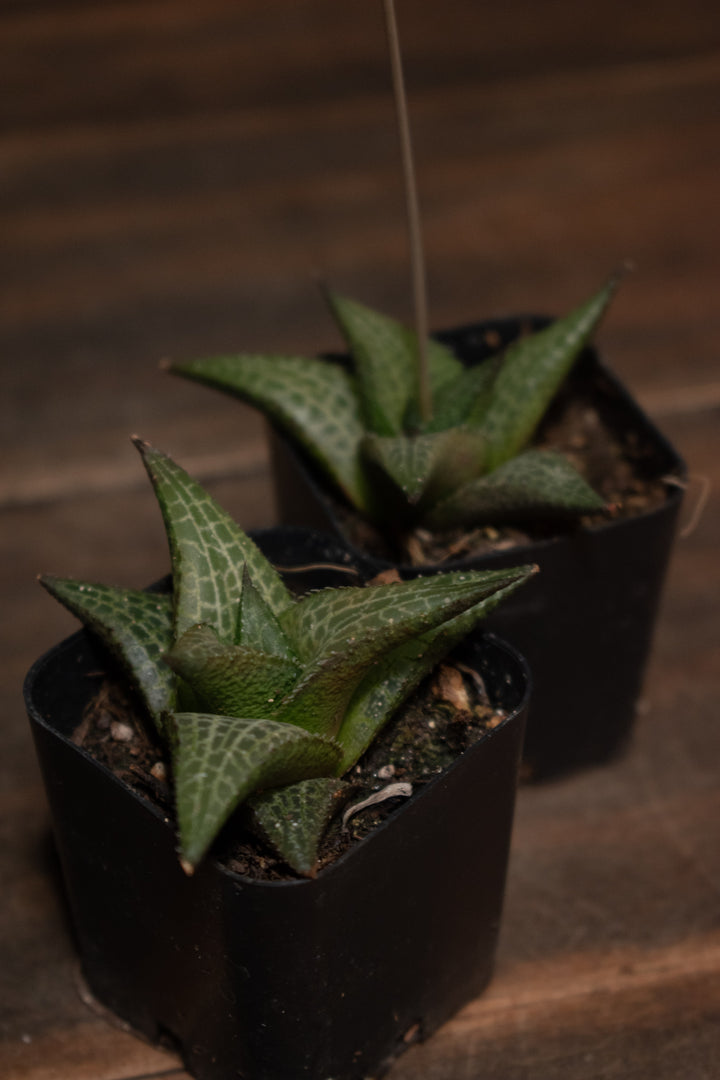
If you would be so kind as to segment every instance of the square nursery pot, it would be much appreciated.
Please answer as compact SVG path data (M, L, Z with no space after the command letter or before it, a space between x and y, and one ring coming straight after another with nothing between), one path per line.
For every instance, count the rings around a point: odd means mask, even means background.
M94 996L145 1036L176 1048L189 1071L201 1080L355 1080L379 1076L403 1048L429 1034L484 988L491 974L500 919L529 682L525 662L509 647L489 634L467 647L493 699L508 712L507 719L462 754L446 771L420 789L374 831L313 879L261 882L231 871L211 856L190 878L178 866L173 825L163 812L72 742L71 735L102 679L108 657L85 630L62 642L37 662L26 679L26 701L50 806L85 977ZM264 533L263 547L287 555L275 532ZM321 551L307 544L298 560L332 554L332 542Z
M395 565L403 577L457 569L491 569L536 562L542 572L511 597L484 624L517 647L528 661L533 677L533 703L526 734L524 754L527 774L537 779L604 762L621 752L631 731L682 496L679 484L666 484L663 503L644 512L589 527L567 527L511 549L435 564L409 565L374 556L356 546L346 535L342 500L332 492L310 458L271 428L270 439L278 515L282 523L325 529L344 540L352 556L369 576ZM685 463L591 348L585 349L557 399L589 401L613 435L630 451L637 470L648 481L685 477ZM489 321L437 334L468 367L511 342L523 329L547 326L549 319L530 317ZM347 357L331 356L332 360L347 366Z

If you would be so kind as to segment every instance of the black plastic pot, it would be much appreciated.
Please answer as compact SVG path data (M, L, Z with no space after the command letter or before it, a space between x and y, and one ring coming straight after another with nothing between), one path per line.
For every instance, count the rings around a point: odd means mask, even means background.
M493 698L510 712L508 718L408 800L378 828L312 880L264 882L237 875L210 856L190 879L178 867L173 826L161 811L70 741L84 707L98 688L106 658L89 634L82 632L60 644L35 664L26 681L26 700L51 809L85 976L96 997L151 1040L167 1042L178 1050L187 1068L201 1080L353 1080L378 1075L409 1043L428 1035L485 986L491 973L500 918L529 681L526 666L513 650L489 634L469 648ZM266 553L277 543L277 533L264 533Z
M516 646L528 660L533 676L533 704L525 741L525 759L533 778L549 777L579 767L602 763L622 751L632 727L682 495L679 486L668 486L664 503L647 512L583 529L567 527L551 537L490 554L442 563L442 569L489 569L536 562L542 571L489 618L486 625ZM658 480L666 476L685 477L685 466L678 454L641 410L614 375L603 366L592 348L582 354L562 394L587 398L632 454L647 480ZM410 566L375 557L354 546L344 534L338 501L311 460L277 433L272 431L271 446L278 512L281 523L329 530L345 542L367 576L394 565L404 578L435 572L439 565ZM515 338L523 327L547 325L548 319L530 318L491 321L437 334L468 365L477 363Z

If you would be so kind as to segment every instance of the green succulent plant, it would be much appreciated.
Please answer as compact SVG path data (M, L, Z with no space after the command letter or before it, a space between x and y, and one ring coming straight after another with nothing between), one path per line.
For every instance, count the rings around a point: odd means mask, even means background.
M167 746L172 768L182 866L191 873L235 808L247 800L259 826L290 865L303 874L313 874L320 839L343 788L343 778L398 706L425 675L483 616L527 578L534 568L448 574L371 587L326 588L296 599L257 547L208 493L170 458L135 439L155 489L169 541L172 567L172 595L43 576L43 586L94 631L120 660L143 701L153 734Z
M352 300L330 294L328 302L352 356L350 371L329 359L246 354L168 364L172 372L230 393L260 408L275 425L306 452L349 503L377 525L422 526L436 530L542 514L580 514L600 510L605 504L561 453L529 447L537 427L580 352L590 340L617 286L613 278L595 295L565 317L512 343L503 353L468 369L446 346L431 338L427 347L432 416L422 420L416 363L417 336L403 325Z

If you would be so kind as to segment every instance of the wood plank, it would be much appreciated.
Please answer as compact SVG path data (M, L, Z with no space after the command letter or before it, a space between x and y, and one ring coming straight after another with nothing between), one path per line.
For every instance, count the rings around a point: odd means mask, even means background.
M324 101L338 93L346 97L388 85L380 5L337 5L328 0L313 0L293 10L279 0L246 0L242 3L157 2L109 3L97 6L66 4L3 16L8 55L4 70L3 118L5 126L35 128L92 120L113 124L147 109L160 118L225 108L259 99L279 105ZM696 0L679 9L666 0L657 4L651 21L642 10L609 4L591 26L576 17L572 4L557 1L541 19L530 0L481 9L466 0L449 0L440 10L429 4L399 6L403 38L411 84L438 89L449 83L481 79L486 81L527 72L544 76L565 69L594 67L599 71L613 65L707 52L720 37L709 3ZM32 94L26 92L28 68L40 73ZM617 33L617 17L622 16L622 33Z
M228 446L231 436L215 437L206 397L156 379L156 358L243 347L318 350L334 337L309 281L316 272L401 315L408 312L404 230L394 138L386 90L364 76L328 105L296 100L289 80L285 104L270 98L236 107L217 91L224 105L167 118L143 107L115 124L108 115L78 126L65 113L63 124L38 136L29 124L4 139L3 223L9 282L4 291L2 349L12 360L2 449L20 487L36 487L51 440L53 464L65 455L71 474L90 451L112 464L129 430L139 429L181 452L166 433L202 420L210 454ZM617 367L642 394L660 380L670 394L679 382L679 357L693 354L692 379L703 388L713 374L719 333L711 271L717 266L711 229L717 154L717 84L720 65L706 27L707 9L700 3L688 14L653 26L666 45L647 51L632 19L623 38L591 65L578 64L576 46L588 38L562 6L540 32L542 67L512 65L526 54L528 42L507 33L507 20L526 14L522 6L493 15L492 33L468 37L490 56L502 39L507 71L491 83L480 59L440 85L421 64L413 103L425 207L433 321L437 326L510 310L563 310L629 253L643 269L619 301L603 338ZM63 51L91 50L95 33L108 39L124 28L158 46L167 34L174 7L155 4L146 28L132 27L139 8L121 4L66 20L42 7L8 25L21 54L25 34L44 43L42 76L55 94ZM379 58L383 46L367 13L338 35L331 4L308 5L310 37ZM177 18L177 42L204 25L208 54L226 28L227 4L201 14L186 4ZM410 23L410 62L435 21L428 13ZM19 450L20 425L31 400L39 411L33 442ZM567 62L548 67L547 34L563 39ZM269 24L255 5L241 16L260 38ZM472 13L461 2L447 14L472 30ZM704 28L699 53L682 35L692 26ZM238 36L236 67L256 39ZM297 39L297 22L281 22L289 42ZM336 60L343 87L347 57L341 50ZM228 408L223 432L232 431L234 412ZM32 48L21 72L34 71ZM673 151L667 145L668 125L673 125ZM458 51L446 34L441 48Z
M2 445L17 488L35 486L34 475L44 471L49 450L53 465L65 458L72 473L89 453L110 464L125 452L125 439L131 431L140 431L178 453L219 453L246 439L255 440L260 430L254 415L226 402L221 422L214 396L157 375L156 362L163 355L191 355L237 348L317 350L335 341L329 321L309 281L308 248L299 236L282 238L281 219L259 215L257 226L234 224L223 216L184 232L180 241L169 224L163 237L99 235L82 254L64 237L50 253L37 252L24 279L20 264L15 287L8 290L3 352L10 357ZM599 177L590 190L576 171L573 189L543 195L558 161L549 160L536 170L540 193L533 198L510 181L518 160L491 169L496 210L491 258L479 258L477 251L491 246L483 223L483 168L457 165L432 202L428 222L432 296L435 324L466 320L514 309L558 310L576 302L626 253L634 253L645 268L626 284L600 338L613 364L643 398L652 390L671 396L680 383L699 390L715 379L720 328L715 304L713 231L707 229L718 152L699 148L719 144L712 126L690 125L676 152L684 167L666 176L661 195L647 199L647 187L663 160L663 137L634 138L631 156L625 159L630 173L607 183L602 177L601 164L619 150L617 141L603 142L583 156ZM347 229L335 229L336 220L347 219L350 195L325 218L333 282L402 314L405 306L404 242L398 216L392 224L392 207L375 218L372 192L356 200L348 254L362 241L362 255L344 254ZM685 215L675 215L674 232L658 233L658 223L672 216L675 205L695 208ZM36 411L31 440L22 439L31 402ZM553 273L547 273L547 250L555 245ZM590 241L602 210L601 239ZM688 261L692 271L677 273L677 260ZM276 254L270 262L263 252L265 241ZM563 163L571 165L573 152L569 148ZM100 260L107 271L94 273Z
M150 1047L133 1035L125 1032L102 1020L95 1023L86 1020L76 1024L68 1024L34 1035L26 1033L13 1045L0 1045L0 1058L3 1062L5 1080L82 1080L187 1080L188 1074L178 1064L177 1058L173 1054Z
M597 965L584 991L579 985L572 965L559 965L556 970L543 969L541 985L531 985L526 994L519 994L515 980L506 995L501 975L485 998L471 1005L427 1043L411 1049L389 1073L393 1080L444 1080L448 1077L483 1077L506 1080L560 1080L572 1075L573 1080L626 1080L628 1076L668 1080L712 1080L717 1062L717 1026L720 1008L717 956L713 970L686 969L687 948L684 943L677 968L673 968L673 953L664 953L632 963L626 955L616 958L614 969L604 967L607 957L593 957ZM528 972L531 979L540 972Z

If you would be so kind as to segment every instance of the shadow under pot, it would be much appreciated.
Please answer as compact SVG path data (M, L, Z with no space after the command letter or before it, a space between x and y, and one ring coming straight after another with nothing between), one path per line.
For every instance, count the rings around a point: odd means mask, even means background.
M608 761L622 751L631 733L681 501L685 469L683 460L591 348L585 349L538 431L540 440L552 441L553 430L563 432L574 414L604 436L600 450L594 451L589 480L602 491L604 466L625 471L633 490L647 493L630 499L619 516L603 515L582 522L541 520L520 522L519 536L510 546L446 557L440 562L407 559L387 538L366 529L305 453L272 428L270 439L278 517L282 523L329 530L342 540L367 577L395 566L404 579L443 570L500 568L536 562L542 571L491 615L484 626L513 643L527 659L533 675L533 701L525 742L525 772L537 780ZM529 317L489 321L437 334L467 366L482 362L526 330L547 326L548 319ZM329 357L347 367L348 357Z
M84 974L94 996L150 1040L171 1045L198 1080L299 1080L355 1080L378 1075L412 1042L426 1037L484 988L491 975L500 921L529 684L527 668L515 651L488 633L463 648L462 658L479 672L493 702L506 717L314 879L259 880L230 870L215 850L190 878L179 868L172 812L162 808L73 742L73 734L111 661L86 630L58 645L36 663L26 679L26 702L50 806ZM343 550L326 538L299 547L291 563L344 559ZM288 557L279 530L258 537L268 557ZM302 571L315 575L309 584L323 584L323 571Z

